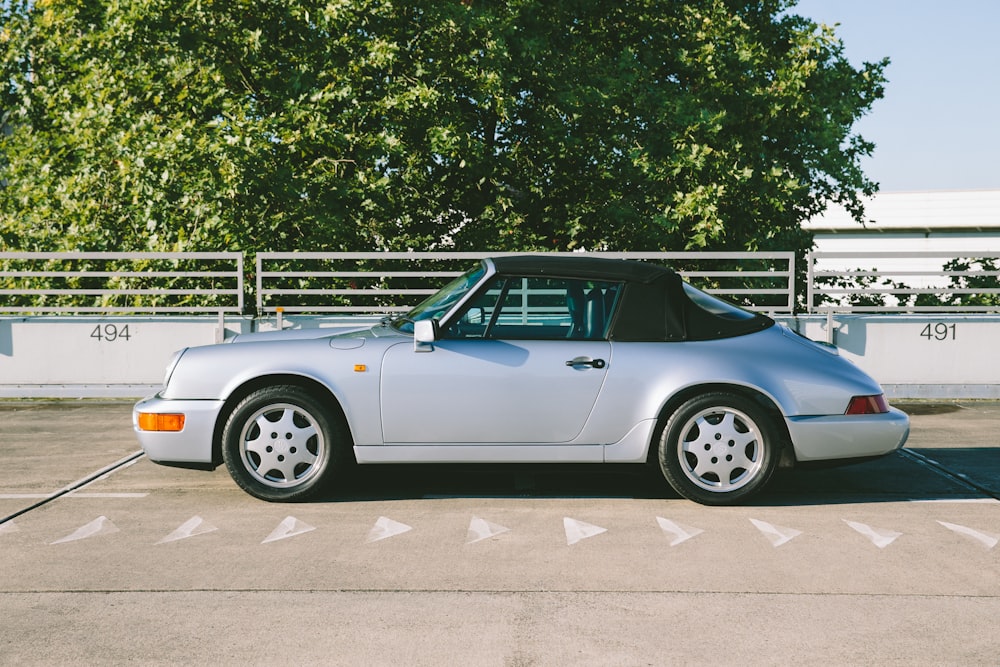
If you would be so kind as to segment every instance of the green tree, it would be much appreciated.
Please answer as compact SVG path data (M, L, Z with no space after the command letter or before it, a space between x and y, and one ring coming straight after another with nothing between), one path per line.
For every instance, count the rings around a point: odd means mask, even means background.
M0 248L28 250L171 250L574 249L807 249L812 241L799 222L837 201L862 220L860 197L877 189L858 167L873 146L852 132L853 123L883 94L885 61L851 67L833 30L794 14L793 0L630 0L614 3L567 0L415 0L398 4L377 0L14 0L0 9L0 145Z

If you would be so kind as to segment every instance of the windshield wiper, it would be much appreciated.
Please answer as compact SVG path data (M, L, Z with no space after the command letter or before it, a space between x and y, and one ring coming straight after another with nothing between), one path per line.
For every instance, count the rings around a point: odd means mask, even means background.
M400 326L407 323L412 324L414 320L406 316L393 317L391 316L385 316L381 318L380 326L392 328L398 331L401 330Z

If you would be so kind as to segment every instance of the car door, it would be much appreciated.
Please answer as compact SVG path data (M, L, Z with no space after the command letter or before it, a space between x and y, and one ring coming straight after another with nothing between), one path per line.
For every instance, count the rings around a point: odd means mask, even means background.
M611 346L605 335L618 285L589 281L535 277L498 277L445 328L429 353L415 352L411 344L399 344L387 350L382 367L381 388L383 437L386 444L569 443L583 430L601 390L610 362Z

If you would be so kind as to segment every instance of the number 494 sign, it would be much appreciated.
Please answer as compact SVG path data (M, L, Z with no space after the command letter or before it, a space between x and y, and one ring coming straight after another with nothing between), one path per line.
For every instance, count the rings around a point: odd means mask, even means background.
M89 336L99 342L111 342L122 341L126 342L130 340L131 336L129 329L129 325L104 324L95 326Z

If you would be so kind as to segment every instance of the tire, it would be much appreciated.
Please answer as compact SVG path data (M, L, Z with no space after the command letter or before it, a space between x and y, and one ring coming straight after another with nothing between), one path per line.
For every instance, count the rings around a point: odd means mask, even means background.
M731 505L745 501L760 491L773 475L779 461L781 441L778 428L764 409L751 399L735 394L720 392L696 397L687 401L670 416L663 430L658 449L660 471L675 491L684 497L704 505Z
M350 446L350 439L344 420L337 414L331 417L330 410L303 388L291 385L279 385L258 390L243 399L230 414L223 432L223 458L230 475L239 486L251 495L271 502L293 502L313 498L327 487L340 468L345 466Z

